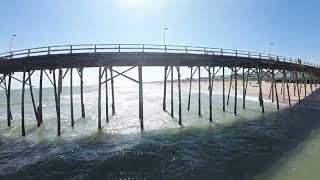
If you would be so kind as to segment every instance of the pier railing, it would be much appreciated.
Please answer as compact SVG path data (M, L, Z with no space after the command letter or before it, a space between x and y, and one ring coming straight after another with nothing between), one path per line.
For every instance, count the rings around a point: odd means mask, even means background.
M315 67L319 68L320 66L316 64L304 61L298 58L291 58L269 54L256 52L231 49L214 48L206 47L187 46L171 45L142 44L80 44L78 45L65 45L42 47L19 50L4 53L0 53L0 58L8 59L12 59L16 58L38 56L42 55L61 54L87 53L110 52L118 53L121 52L142 53L146 52L169 53L201 54L209 55L226 56L243 57L259 59L268 60L280 61L309 66Z

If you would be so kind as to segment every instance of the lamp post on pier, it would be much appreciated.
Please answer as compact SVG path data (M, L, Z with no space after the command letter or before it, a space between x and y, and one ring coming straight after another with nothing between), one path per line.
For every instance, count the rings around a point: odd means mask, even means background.
M12 51L13 41L16 36L14 33L11 37L10 50L11 53Z

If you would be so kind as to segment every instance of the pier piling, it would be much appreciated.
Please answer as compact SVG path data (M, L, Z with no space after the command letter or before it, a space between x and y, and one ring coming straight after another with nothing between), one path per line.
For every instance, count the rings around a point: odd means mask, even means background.
M180 76L181 78L180 70L180 66L177 66L178 78L178 84L179 98L179 125L182 125L182 115L181 100L181 87Z
M231 68L230 81L229 88L227 100L227 107L229 104L230 95L232 83L232 79L233 73Z
M243 66L242 71L242 81L243 93L243 97L242 102L243 100L243 109L245 109L245 69Z
M38 118L37 109L35 103L33 92L32 84L31 75L30 71L28 71L28 75L29 85L30 92L32 103L33 108L34 112L37 122L38 127L40 127L40 122Z
M111 82L111 91L112 105L111 103L112 109L112 115L115 115L115 106L114 91L114 82L113 69L112 71L113 67L112 66L108 69L110 70Z
M289 84L287 80L287 74L285 70L284 71L284 76L287 90L288 100L289 106L291 106L291 99L290 95Z
M208 66L208 74L209 88L208 86L209 94L209 119L211 123L212 121L212 89L211 74L211 68L212 67Z
M83 90L83 83L84 85L83 78L83 69L84 69L82 66L80 69L79 67L80 77L80 86L81 100L81 110L82 118L86 117L85 116L85 109L84 105Z
M274 87L276 98L277 108L279 111L279 103L278 94L277 87L277 83L275 79L274 69L273 71L272 69L272 81L274 82L273 85L274 83Z
M139 113L140 125L142 131L144 129L143 114L143 88L142 73L142 66L140 65L138 66L138 70L139 86Z
M109 121L109 112L108 105L109 107L108 100L109 102L108 97L108 80L107 82L108 78L108 70L107 72L108 68L106 66L105 68L105 90L106 88L105 96L106 100L105 98L105 107L106 119L106 123L110 122Z
M300 96L300 90L298 78L298 73L296 70L295 75L295 80L297 88L298 99L299 103L301 101Z
M25 97L24 99L25 95L25 80L26 72L24 68L23 74L22 85L22 89L21 104L21 121L22 125L21 123L22 131L22 136L23 136L27 135L25 133L25 122L24 109Z
M234 68L234 72L235 76L234 74L235 78L235 89L234 94L235 92L235 96L234 99L235 97L234 104L234 114L237 115L237 70L238 72L237 67Z
M272 80L271 83L271 87L272 89L271 94L272 104L274 101L274 92L275 94L274 88L275 90L274 85L274 80ZM274 76L274 71L272 68L271 72Z
M39 122L38 126L39 126L43 123L43 119L42 106L43 108L42 103L42 99L43 83L43 71L41 68L40 73L39 88L39 103L37 108L38 124Z
M11 76L11 73L9 73L8 81L7 96L7 124L9 128L11 125L12 114L11 111L11 104L10 106L11 102L11 78L12 80Z
M98 77L99 75L98 80L98 130L101 130L101 73L102 75L101 70L102 69L100 65L99 67L99 72Z
M198 68L198 115L201 116L201 69L199 65Z
M190 70L190 83L189 88L188 103L187 110L189 111L190 110L190 106L191 94L192 83L193 73L193 67L191 67Z
M70 68L70 108L71 122L71 126L74 127L74 118L73 103L73 68Z
M263 114L264 112L264 103L262 91L262 76L261 69L260 69L258 70L257 71L258 78L259 88L259 95L260 103L262 111Z
M223 96L222 94L223 98L223 111L225 111L225 67L222 67L222 71L223 73L222 77L223 85Z
M163 111L166 111L166 91L167 87L166 89L167 83L167 72L168 66L165 66L164 73L164 87L163 94L164 92L163 99Z
M173 112L174 114L173 109L173 66L171 66L171 117L175 116L174 115Z

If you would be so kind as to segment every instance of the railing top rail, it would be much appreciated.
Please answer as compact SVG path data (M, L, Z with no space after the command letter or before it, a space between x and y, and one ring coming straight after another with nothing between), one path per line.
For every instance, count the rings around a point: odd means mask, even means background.
M89 51L97 52L97 50L115 50L115 52L124 52L127 50L141 50L141 52L145 52L145 50L150 50L147 52L153 52L151 51L157 52L161 51L167 53L180 52L190 54L197 53L197 54L201 53L211 55L234 56L254 58L269 60L275 60L287 62L296 63L308 66L318 67L320 66L313 63L303 61L298 58L287 58L287 57L264 53L234 49L227 49L212 47L190 46L175 45L167 44L169 45L151 44L136 44L129 43L125 44L79 44L59 45L47 46L25 49L12 51L10 52L0 53L0 58L10 58L14 59L16 55L20 57L24 55L29 56L36 56L40 54L54 52L54 53L63 52L60 54L66 54L66 52L73 53L79 53ZM75 51L81 51L79 52L73 52Z

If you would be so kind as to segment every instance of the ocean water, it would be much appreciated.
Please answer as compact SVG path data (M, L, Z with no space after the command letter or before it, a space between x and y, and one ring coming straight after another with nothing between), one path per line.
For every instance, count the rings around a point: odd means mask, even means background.
M141 132L138 116L138 87L123 85L115 88L115 100L116 112L115 116L111 116L111 100L109 104L109 124L105 120L105 88L102 92L102 122L103 128L102 132L97 131L97 87L85 87L85 102L86 118L81 118L79 87L74 87L74 101L75 125L72 129L70 121L69 88L63 88L61 99L61 137L56 137L56 129L57 125L54 98L52 89L44 89L43 106L43 124L39 129L35 120L29 92L26 91L25 117L26 125L26 137L21 137L21 90L12 90L12 112L13 118L11 127L7 127L6 112L6 102L3 90L0 97L4 101L0 101L0 179L141 179L219 179L223 180L278 179L306 179L311 180L320 178L317 168L320 146L320 132L319 109L281 106L279 112L274 104L266 103L265 108L266 113L262 114L256 98L248 98L247 109L242 110L242 100L238 98L238 116L233 115L234 96L230 98L230 105L226 108L226 112L222 112L222 95L217 91L213 96L213 123L209 122L208 93L202 92L202 116L198 116L197 92L192 92L191 109L187 112L187 103L188 91L182 91L182 120L183 126L178 126L178 94L175 86L174 98L174 118L171 118L169 113L162 110L162 86L155 84L144 84L144 120L145 130ZM167 98L167 110L170 110L170 99ZM36 100L38 91L34 89ZM170 97L169 87L167 96Z

